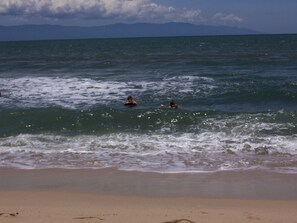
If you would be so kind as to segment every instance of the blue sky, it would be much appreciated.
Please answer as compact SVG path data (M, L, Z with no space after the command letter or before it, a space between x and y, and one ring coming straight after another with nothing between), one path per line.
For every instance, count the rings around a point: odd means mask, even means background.
M93 26L116 23L120 22L125 23L148 22L158 23L171 22L187 22L196 24L213 25L225 25L248 28L261 32L268 33L297 33L297 0L0 0L0 25L41 24L75 25L84 26Z

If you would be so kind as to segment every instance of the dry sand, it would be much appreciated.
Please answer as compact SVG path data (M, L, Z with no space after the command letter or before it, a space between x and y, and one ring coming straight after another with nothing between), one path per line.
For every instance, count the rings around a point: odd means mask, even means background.
M87 170L83 171L49 170L2 170L0 172L0 222L6 223L13 222L32 223L39 222L48 223L52 222L59 223L92 223L103 222L118 223L122 222L133 223L152 223L175 222L179 223L204 222L229 222L264 222L275 223L280 222L297 223L297 203L296 194L297 180L295 175L270 174L260 174L256 172L250 173L230 174L176 174L170 175L121 172L112 170L98 171ZM265 184L267 188L274 188L274 193L269 189L267 193L262 196L257 196L264 190ZM204 185L211 186L207 194ZM246 183L250 183L249 187L239 188ZM253 178L258 178L259 184L255 184ZM223 187L227 187L232 185L231 190L226 188L221 192ZM237 193L242 189L244 197ZM120 184L123 180L122 191ZM272 181L276 185L269 185ZM201 193L194 192L201 189ZM188 185L194 185L195 189ZM133 187L128 190L128 186ZM251 188L246 192L246 188Z

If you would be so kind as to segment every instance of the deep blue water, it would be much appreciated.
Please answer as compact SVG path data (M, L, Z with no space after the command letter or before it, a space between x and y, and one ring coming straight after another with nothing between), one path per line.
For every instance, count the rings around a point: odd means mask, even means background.
M258 168L270 170L297 173L297 35L256 35L254 36L228 36L120 39L9 42L0 42L0 90L2 94L0 101L0 167L35 168L98 168L113 167L122 169L164 172L211 171ZM123 103L128 95L132 95L140 104L135 107L124 107ZM161 104L169 105L170 100L174 100L180 105L179 109L160 108Z

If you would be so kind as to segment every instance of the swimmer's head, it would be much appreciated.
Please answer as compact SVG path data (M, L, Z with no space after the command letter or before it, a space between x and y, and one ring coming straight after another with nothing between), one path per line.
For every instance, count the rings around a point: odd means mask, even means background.
M170 103L170 107L173 108L178 108L178 105L172 100Z

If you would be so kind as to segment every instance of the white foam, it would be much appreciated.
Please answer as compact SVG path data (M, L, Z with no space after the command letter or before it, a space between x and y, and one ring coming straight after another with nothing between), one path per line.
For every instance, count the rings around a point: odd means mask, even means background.
M204 81L209 83L210 82L214 82L214 79L209 77L198 76L186 75L179 75L181 76L176 76L164 78L165 81L173 81L171 80L178 81L184 81L188 82L199 81Z
M156 82L150 81L129 81L125 82L119 81L111 81L95 80L87 78L69 78L47 77L29 77L13 78L1 78L0 89L5 89L5 92L10 99L11 100L5 102L21 107L36 107L59 106L67 108L89 107L98 104L108 105L117 102L122 101L129 95L139 95L143 93L152 94L156 97L161 97L169 93L174 92L181 95L192 93L206 92L212 89L214 85L201 83L199 87L193 82L197 80L197 77L186 76L182 77L174 77L171 79L164 79ZM205 79L199 76L198 80ZM211 82L211 80L206 79L207 82Z
M91 106L97 103L106 104L112 100L117 100L124 97L126 93L121 90L124 89L129 89L128 83L112 82L113 81L107 82L97 81L90 79L84 79L74 78L68 79L60 78L38 77L37 78L31 77L22 77L24 78L10 79L2 79L3 88L8 88L10 97L16 100L20 106L31 107L36 107L54 105L70 108L74 108L82 104L86 104ZM116 94L111 94L111 92L116 92Z
M240 168L244 169L260 167L264 168L279 169L293 167L297 154L296 141L296 136L290 136L262 137L234 135L221 132L204 132L199 134L189 133L165 135L161 134L133 134L127 133L99 135L101 136L91 135L65 136L49 134L29 135L20 134L22 135L1 138L0 143L0 163L1 167L40 168L58 167L63 168L99 168L112 167L123 169L164 172L212 171L236 169Z

